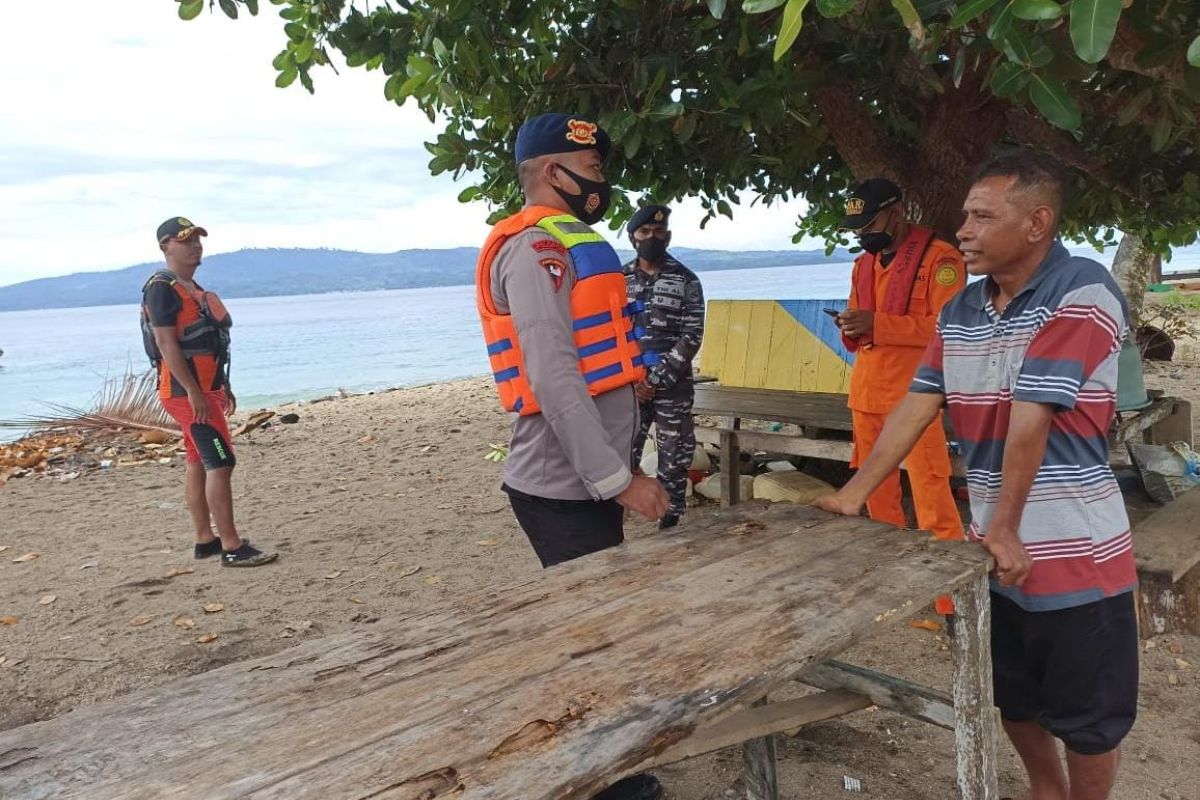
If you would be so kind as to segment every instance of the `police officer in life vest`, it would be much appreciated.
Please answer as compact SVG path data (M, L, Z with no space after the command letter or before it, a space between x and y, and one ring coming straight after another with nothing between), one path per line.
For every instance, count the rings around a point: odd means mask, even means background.
M554 112L530 119L517 132L515 153L525 205L521 211L495 225L481 250L476 271L476 299L491 366L503 408L515 414L503 483L516 517L544 567L621 544L626 508L655 521L667 512L667 495L656 479L631 473L632 446L638 429L638 402L633 387L646 377L620 261L613 247L589 226L603 219L612 193L602 171L611 139L597 124L578 116ZM609 787L596 797L605 800L657 800L662 788L651 775L634 775Z
M669 227L670 208L653 204L637 210L626 227L637 256L624 266L628 296L639 308L635 318L646 368L646 378L636 388L641 405L641 423L634 449L634 468L638 467L651 423L655 426L658 457L657 477L670 496L670 508L659 524L660 530L675 526L684 512L687 474L692 462L695 440L692 412L694 396L692 361L700 347L704 328L704 299L699 278L667 251L671 238Z
M933 336L940 309L965 285L965 267L961 253L951 244L936 238L932 230L906 220L900 189L888 179L874 178L855 187L848 197L841 229L855 232L864 251L854 262L848 309L837 318L845 347L855 354L848 404L852 412L854 435L853 467L858 467L872 451L888 415L906 395L926 347ZM963 525L949 486L951 467L941 414L937 415L905 460L919 528L933 532L938 539L963 539ZM896 469L870 496L867 505L871 518L902 527L907 523L901 503L901 477ZM950 599L943 597L936 602L938 613L952 614Z

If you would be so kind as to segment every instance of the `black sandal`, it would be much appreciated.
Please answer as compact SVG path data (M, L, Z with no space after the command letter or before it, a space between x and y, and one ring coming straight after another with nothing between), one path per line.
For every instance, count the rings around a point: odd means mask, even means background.
M234 551L223 552L221 560L223 567L254 567L264 565L276 561L278 553L266 553L252 546L248 540L244 540L242 545Z
M222 553L222 547L219 537L215 537L209 542L201 543L197 542L194 546L194 559L205 559Z

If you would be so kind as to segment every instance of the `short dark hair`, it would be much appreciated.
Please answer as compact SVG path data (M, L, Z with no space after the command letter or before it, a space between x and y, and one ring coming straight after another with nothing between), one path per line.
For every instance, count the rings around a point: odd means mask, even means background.
M1058 160L1044 153L1026 149L1014 149L997 154L982 165L975 174L973 183L992 177L1016 177L1012 189L1019 193L1042 194L1055 213L1056 218L1061 216L1068 183L1068 172Z

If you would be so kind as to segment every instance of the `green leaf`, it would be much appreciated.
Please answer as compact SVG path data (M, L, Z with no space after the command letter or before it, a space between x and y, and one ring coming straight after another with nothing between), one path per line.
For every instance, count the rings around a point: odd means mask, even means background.
M1061 5L1053 0L1016 0L1013 4L1013 15L1019 19L1033 21L1053 20L1061 18L1065 12Z
M1106 54L1112 41L1123 6L1123 0L1073 0L1071 8L1070 23L1070 36L1076 52L1082 60L1095 64L1100 62Z
M743 11L748 14L759 14L771 11L783 5L788 0L743 0Z
M1200 68L1200 34L1189 45L1186 56L1189 64L1194 67Z
M717 201L717 212L730 219L733 219L733 215L731 207L728 202L722 199Z
M457 198L460 203L466 203L479 197L482 193L478 186L469 186L460 192Z
M219 0L219 5L222 11L231 19L237 19L238 15L238 8L236 3L232 0Z
M1168 145L1172 129L1171 120L1165 115L1157 120L1152 130L1151 147L1152 151L1156 153L1161 152Z
M779 61L792 46L801 30L803 21L803 12L810 0L788 0L782 16L781 26L774 50L774 60Z
M1006 62L1001 64L996 68L991 77L990 86L992 93L998 97L1002 98L1014 96L1021 91L1029 84L1030 72L1018 63Z
M1023 65L1028 68L1039 68L1047 65L1054 59L1054 53L1046 43L1039 37L1029 35L1021 28L1013 27L1004 40L1004 51L1010 60Z
M258 0L242 0L250 14L253 16L257 16L259 9Z
M284 28L285 33L291 41L298 44L306 38L308 34L307 28L302 24L295 22L289 22Z
M1045 118L1055 125L1066 130L1075 131L1080 127L1082 120L1080 108L1061 81L1039 73L1030 73L1031 82L1029 89L1031 100Z
M302 8L294 6L290 6L279 11L279 16L284 19L290 21L298 21L305 17L306 13Z
M280 88L285 88L291 85L297 79L299 72L295 66L288 66L279 74L274 84Z
M626 136L622 142L622 149L627 159L634 159L640 147L642 140L641 130L635 128Z
M960 87L965 68L967 51L967 47L960 47L955 57L952 68L952 83L956 88Z
M975 19L996 5L999 0L969 0L960 5L958 9L951 18L949 23L949 27L954 28L958 28Z
M992 19L987 30L987 36L994 42L1002 41L1012 28L1014 17L1012 11L1014 0L1007 0L1005 5Z
M698 120L698 115L694 113L678 117L674 126L674 131L678 139L682 143L686 142L694 135Z
M836 18L844 15L853 10L857 3L857 0L816 0L816 6L818 13L827 18ZM997 0L990 0L994 2Z
M1118 114L1116 121L1118 126L1124 127L1137 119L1152 99L1153 95L1151 87L1147 87L1131 99L1121 110Z
M178 14L181 19L186 21L194 19L202 12L204 4L204 0L180 0L180 6L178 10Z
M315 45L315 41L311 38L307 38L296 47L294 55L296 63L301 64L307 63L311 59Z
M925 29L919 14L913 5L912 0L891 0L892 6L899 14L903 22L908 29L912 37L919 42L923 41L925 37Z
M716 19L721 19L725 13L726 7L726 0L706 0L707 6L712 17Z

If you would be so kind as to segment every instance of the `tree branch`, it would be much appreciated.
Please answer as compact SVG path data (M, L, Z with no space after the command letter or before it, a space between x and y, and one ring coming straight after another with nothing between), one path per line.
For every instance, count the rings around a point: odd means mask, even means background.
M1131 199L1137 199L1137 194L1133 188L1113 177L1102 160L1086 153L1067 135L1040 117L1036 116L1021 108L1011 108L1006 114L1006 130L1018 142L1047 152L1055 156L1065 165L1079 170L1089 175L1108 189Z

